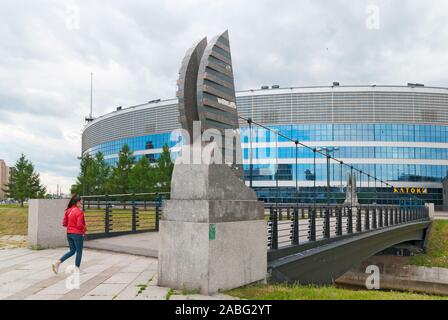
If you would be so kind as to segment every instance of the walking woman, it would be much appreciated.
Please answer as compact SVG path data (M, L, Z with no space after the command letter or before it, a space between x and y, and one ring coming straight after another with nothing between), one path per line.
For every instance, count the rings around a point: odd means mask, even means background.
M69 251L57 261L52 265L53 272L57 275L59 268L60 264L72 256L76 253L75 264L76 269L79 273L79 268L81 263L83 247L84 237L87 229L84 216L84 212L80 209L81 207L81 197L75 194L72 197L69 202L62 222L63 226L67 228L67 238L69 246Z

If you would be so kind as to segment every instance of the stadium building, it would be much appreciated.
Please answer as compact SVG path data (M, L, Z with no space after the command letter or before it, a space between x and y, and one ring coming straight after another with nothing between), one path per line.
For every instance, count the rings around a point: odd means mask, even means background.
M349 165L391 184L393 188L360 176L358 182L361 203L393 203L398 198L390 196L396 192L403 195L412 194L419 198L439 205L443 203L442 181L448 171L448 88L426 87L420 84L409 84L405 86L344 86L335 83L331 87L316 87L282 88L275 86L260 89L236 92L239 116L275 130L284 135L314 148L329 147L338 148L331 155ZM268 202L309 202L315 195L324 202L327 182L327 160L322 156L317 156L315 168L313 151L303 148L296 149L295 143L254 124L250 135L247 121L241 119L240 123L246 183L249 179L249 166L251 154L253 167L252 176L253 186L260 198ZM124 108L118 107L116 111L96 118L85 126L82 137L82 153L94 154L101 151L110 164L116 163L120 149L127 143L137 157L146 156L151 161L156 161L165 144L173 148L177 142L169 140L173 129L179 129L177 99L163 101L156 100L140 105ZM330 173L332 201L344 201L344 188L350 168L331 162Z

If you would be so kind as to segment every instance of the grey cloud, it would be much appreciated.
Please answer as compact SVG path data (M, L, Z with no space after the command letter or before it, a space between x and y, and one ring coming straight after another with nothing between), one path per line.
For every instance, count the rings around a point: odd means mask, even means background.
M63 177L76 176L81 140L67 138L79 135L89 108L90 72L94 72L94 114L99 115L111 111L118 105L129 106L157 98L171 98L175 96L177 75L182 57L191 44L205 35L210 37L229 28L237 89L259 88L262 84L279 84L283 86L328 85L336 79L344 84L404 84L409 81L441 86L446 85L447 45L448 28L446 22L448 4L443 0L427 2L416 0L405 1L329 0L273 1L264 0L230 1L170 0L139 1L135 0L79 1L39 0L22 3L10 0L3 0L0 18L0 124L14 124L20 130L7 134L12 139L29 139L24 142L10 141L0 154L0 158L16 159L21 151L25 152L42 171ZM379 30L366 29L367 5L376 4L380 10L381 26ZM67 5L79 8L79 30L67 28Z

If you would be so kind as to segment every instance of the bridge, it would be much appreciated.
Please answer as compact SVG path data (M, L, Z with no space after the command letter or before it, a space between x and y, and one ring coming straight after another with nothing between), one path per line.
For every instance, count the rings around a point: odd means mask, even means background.
M267 227L268 271L272 281L282 283L294 283L323 285L332 283L351 268L365 259L394 245L411 241L424 241L430 223L428 207L417 205L363 205L353 206L349 205L303 204L277 204L265 204L265 218ZM83 203L89 230L88 240L147 232L157 232L160 218L163 211L163 203L160 199L160 194L130 194L110 196L86 196Z
M356 207L346 206L271 206L268 233L268 268L271 278L274 282L324 285L332 283L350 269L365 259L394 245L410 241L424 241L430 223L429 210L426 206L389 206L365 205Z

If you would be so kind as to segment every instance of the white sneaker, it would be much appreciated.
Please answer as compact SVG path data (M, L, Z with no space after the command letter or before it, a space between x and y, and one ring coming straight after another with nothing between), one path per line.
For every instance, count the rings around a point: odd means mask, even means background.
M55 274L58 274L60 263L56 262L52 264L52 269Z

